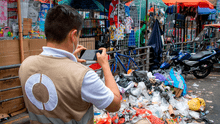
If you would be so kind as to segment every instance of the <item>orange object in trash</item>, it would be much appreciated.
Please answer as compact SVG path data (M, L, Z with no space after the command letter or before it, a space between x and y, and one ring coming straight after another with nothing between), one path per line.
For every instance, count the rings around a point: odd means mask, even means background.
M125 121L125 119L123 118L121 118L118 123L119 124L123 124Z
M127 71L127 74L129 74L134 71L130 69Z

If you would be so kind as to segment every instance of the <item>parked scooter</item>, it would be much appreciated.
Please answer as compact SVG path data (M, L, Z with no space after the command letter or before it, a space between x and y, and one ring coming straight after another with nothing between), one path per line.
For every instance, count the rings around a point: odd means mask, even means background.
M209 75L211 71L213 68L213 64L218 63L220 59L220 49L217 48L212 50L202 51L195 54L192 54L186 51L181 50L177 51L171 51L174 49L174 45L172 45L168 51L167 54L167 59L160 67L160 69L168 69L172 66L175 66L178 71L181 71L181 73L186 75L188 74L192 74L197 78L204 78Z

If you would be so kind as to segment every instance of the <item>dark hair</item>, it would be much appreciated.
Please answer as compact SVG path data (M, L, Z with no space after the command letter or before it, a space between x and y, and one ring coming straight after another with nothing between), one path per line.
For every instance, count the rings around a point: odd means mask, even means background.
M67 5L57 5L57 6L50 9L47 14L45 24L45 34L48 42L49 41L50 41L58 43L58 44L63 42L67 36L69 32L73 29L76 29L77 31L77 36L82 28L83 19L81 15L73 8Z

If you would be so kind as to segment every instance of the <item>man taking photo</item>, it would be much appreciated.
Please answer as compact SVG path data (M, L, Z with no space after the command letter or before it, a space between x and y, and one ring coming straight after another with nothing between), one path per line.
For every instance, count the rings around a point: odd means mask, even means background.
M86 62L78 58L77 54L86 49L82 46L78 45L80 34L82 28L83 18L78 13L78 12L69 6L65 5L59 5L50 9L48 12L45 23L45 33L47 40L47 46L43 47L43 52L39 55L31 56L24 60L19 70L19 77L21 82L25 104L29 113L31 124L45 123L62 124L93 124L93 104L99 109L105 109L110 112L114 112L120 110L120 93L109 66L108 57L106 53L106 49L102 48L102 54L97 53L97 61L101 66L103 70L105 78L105 85L95 72L79 62Z

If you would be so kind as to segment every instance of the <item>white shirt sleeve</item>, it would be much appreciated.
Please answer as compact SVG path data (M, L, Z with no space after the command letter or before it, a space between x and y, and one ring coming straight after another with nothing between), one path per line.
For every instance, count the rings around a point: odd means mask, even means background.
M107 87L105 85L99 77L94 71L88 71L85 76L82 84L81 91L81 96L83 100L94 105L99 109L104 109L108 107L112 102L114 98L114 95L112 91Z

